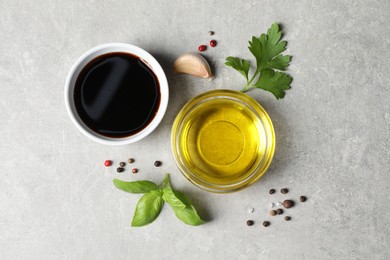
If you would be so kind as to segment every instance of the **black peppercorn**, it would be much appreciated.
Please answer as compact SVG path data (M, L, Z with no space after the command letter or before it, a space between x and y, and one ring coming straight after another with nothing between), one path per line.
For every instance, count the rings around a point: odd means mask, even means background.
M282 188L280 192L283 194L287 194L289 190L287 188L283 188L283 190Z
M269 194L274 194L276 192L275 189L270 189L269 192Z
M124 168L120 167L119 167L115 170L119 173L124 171Z
M121 162L119 163L120 167L124 167L125 166L125 162Z
M270 224L270 222L268 221L264 221L263 224L264 227L268 227Z
M285 208L289 208L293 207L295 203L293 202L295 201L289 200L285 200L284 202L283 200L283 205Z
M249 220L246 222L248 226L252 226L254 223L254 221L253 220Z
M287 221L290 221L291 219L291 217L290 216L286 216L283 218Z
M155 161L154 164L155 167L160 167L162 164L162 162L160 161Z
M308 199L304 196L300 196L300 201L302 202L304 202Z
M276 213L279 215L283 214L283 209L280 209L280 208L276 210Z

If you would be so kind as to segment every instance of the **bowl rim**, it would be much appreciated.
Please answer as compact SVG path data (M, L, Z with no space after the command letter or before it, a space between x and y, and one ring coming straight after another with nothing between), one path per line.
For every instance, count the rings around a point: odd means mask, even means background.
M228 193L233 192L247 188L261 178L265 174L271 163L274 155L275 147L275 134L272 122L266 110L253 98L241 92L225 89L218 89L205 92L189 100L182 108L176 117L173 124L171 134L171 148L175 162L180 171L191 183L200 188L207 191L217 193ZM244 104L257 114L266 132L267 139L266 150L264 156L255 169L244 179L232 184L216 184L205 181L195 176L184 164L178 148L181 128L181 125L187 114L203 100L212 99L216 98L223 98L236 99ZM264 124L263 120L258 113L261 113L267 121L267 124Z
M143 49L137 46L130 44L113 42L115 43L107 43L96 46L88 50L77 59L69 71L66 79L64 92L65 106L68 114L71 120L78 130L90 139L102 144L111 145L124 145L136 142L144 138L154 131L163 119L167 109L169 98L169 88L167 78L165 73L158 61L149 53ZM81 70L93 59L101 55L116 52L120 52L127 53L138 56L141 60L153 70L159 82L160 92L161 96L160 103L155 116L152 120L146 127L136 134L125 137L119 138L108 137L97 133L90 129L80 118L75 108L73 97L75 82Z

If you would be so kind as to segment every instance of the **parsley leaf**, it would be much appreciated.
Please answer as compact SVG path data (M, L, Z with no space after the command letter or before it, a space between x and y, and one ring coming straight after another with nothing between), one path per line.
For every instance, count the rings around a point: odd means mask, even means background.
M253 36L248 47L251 53L255 56L257 68L251 78L248 77L250 66L249 61L230 56L226 58L225 64L233 68L243 75L247 81L247 85L240 91L245 92L253 88L259 88L271 92L277 99L285 97L285 90L289 89L292 78L284 72L274 71L278 70L282 71L286 70L291 60L291 56L280 54L286 50L287 41L281 41L282 35L278 24L275 23L268 29L267 34L262 34L258 37Z
M292 79L290 76L284 73L280 72L275 72L274 70L270 69L265 69L267 70L263 70L260 76L258 81L254 84L257 88L260 88L270 92L275 95L276 99L282 98L286 95L285 94L284 90L290 89L289 84L291 83Z
M225 64L232 67L242 74L246 79L247 81L248 79L248 75L250 67L250 65L248 61L244 59L240 60L239 58L233 57L227 57L226 60Z

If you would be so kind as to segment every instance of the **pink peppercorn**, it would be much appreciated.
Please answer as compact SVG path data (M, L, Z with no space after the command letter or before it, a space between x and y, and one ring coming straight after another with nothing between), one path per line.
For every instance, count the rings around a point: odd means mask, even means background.
M201 45L198 47L198 51L202 52L206 50L207 48L207 46L205 45Z
M112 165L112 161L108 160L105 160L104 164L107 168L108 167Z

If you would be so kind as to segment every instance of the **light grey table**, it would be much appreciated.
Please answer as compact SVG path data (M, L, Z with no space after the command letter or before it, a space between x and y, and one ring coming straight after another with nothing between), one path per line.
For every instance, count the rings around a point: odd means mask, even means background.
M390 50L390 1L129 1L34 1L0 0L0 145L0 259L390 259L390 253L390 164L389 126L390 120ZM289 72L295 79L284 100L278 101L268 93L260 91L247 92L267 109L274 123L277 136L277 148L272 165L262 180L244 191L226 195L209 194L191 185L176 169L170 150L170 128L176 114L191 97L208 90L224 88L239 90L244 83L240 75L223 64L226 56L232 55L253 59L246 46L250 37L262 33L276 20L283 25L289 53L294 56ZM122 42L135 44L149 51L162 63L169 80L171 97L167 113L160 126L147 138L137 143L121 147L104 146L89 140L76 130L66 113L63 97L65 78L73 62L89 48L106 42ZM144 228L133 228L129 226L139 196L127 194L114 188L111 181L115 177L130 180L142 179L161 180L166 172L170 172L176 188L186 191L208 223L198 227L186 226L177 220L169 207L165 207L156 222ZM209 42L208 30L214 30L218 46L205 52L215 72L213 81L174 75L171 70L172 61L182 52L196 51L198 44ZM296 198L302 194L308 195L308 201L290 210L292 221L286 222L280 217L273 218L271 227L265 228L260 224L267 217L268 203L285 198L280 194L269 196L268 189L290 187L289 197ZM115 169L102 167L104 159L125 160L130 156L136 158L140 172L136 175L128 173L115 174ZM152 165L155 159L163 160L164 166L157 169ZM255 225L247 228L246 219L254 219ZM256 208L252 215L246 211L247 205Z

